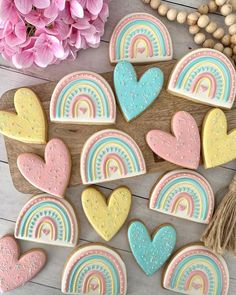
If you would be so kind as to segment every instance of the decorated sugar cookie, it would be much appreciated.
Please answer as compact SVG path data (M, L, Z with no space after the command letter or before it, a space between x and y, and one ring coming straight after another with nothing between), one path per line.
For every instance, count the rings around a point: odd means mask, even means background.
M167 261L171 254L174 249L176 242L176 232L173 226L166 224L164 224L157 228L151 237L145 225L140 221L136 220L131 222L128 231L128 238L131 250L137 263L145 273L146 275L151 276Z
M82 204L84 212L90 223L97 232L104 240L108 241L112 239L114 235L118 232L124 223L129 213L131 205L132 197L131 193L128 188L122 187L115 189L110 196L107 201L100 191L92 187L90 187L85 189L82 193Z
M115 129L106 129L98 132L92 135L87 141L84 146L81 155L80 170L83 184L90 184L135 176L147 173L144 159L141 151L135 141L130 136L123 132Z
M162 158L177 165L191 169L197 169L199 165L200 157L200 137L198 128L197 124L195 120L189 112L179 111L173 116L171 124L173 135L160 130L150 130L146 136L146 140L149 146L153 152Z
M222 53L213 49L202 48L192 51L181 59L177 64L172 73L168 86L168 91L178 96L187 98L196 102L229 109L232 107L236 93L236 75L234 67L230 60Z
M162 71L158 68L151 68L145 72L142 76L138 82L137 77L135 70L132 65L126 61L122 61L117 64L114 71L114 84L118 101L123 114L125 118L128 122L132 120L138 116L148 108L155 100L158 96L162 88L164 80L164 76Z
M78 223L73 208L65 199L52 196L45 194L41 194L33 197L23 207L17 219L15 229L15 237L19 239L53 245L73 247L77 244L78 238Z
M45 161L39 156L35 154L31 153L24 153L19 155L17 160L17 164L20 171L23 176L33 185L43 191L51 194L57 196L64 196L65 191L68 185L70 179L71 167L71 158L70 153L66 145L59 139L55 138L49 141L45 149Z
M175 254L164 271L163 282L163 287L172 291L179 293L193 295L213 295L217 294L222 295L227 295L229 286L229 275L226 263L222 256L213 253L212 251L200 244L192 244L183 248Z
M122 60L127 60L133 63L151 63L151 62L168 60L172 59L173 54L172 43L169 32L163 23L155 17L146 13L134 13L126 16L118 23L111 37L109 51L111 63L116 63Z
M50 115L51 121L68 123L89 124L111 124L115 123L116 117L116 104L113 92L110 86L102 76L92 72L80 71L65 76L57 85L52 95L50 106Z
M236 133L236 128L227 133L227 120L225 115L223 111L217 108L214 109L210 110L207 114L204 119L202 133L202 138L203 152L204 162L205 168L210 168L222 165L235 159L236 159L236 139L235 141Z
M12 235L8 235L0 238L0 293L4 293L22 286L29 281L39 273L46 263L46 256L45 252L41 249L32 249L20 256L20 249L16 241Z
M14 98L14 102L16 113L0 110L0 133L4 135L13 139L28 143L38 144L42 144L46 143L47 137L47 123L45 114L39 99L35 93L31 90L27 88L21 88L16 91Z
M201 223L209 223L213 213L214 207L214 194L210 185L204 177L197 172L185 169L177 170L165 174L154 187L151 193L149 208L153 210L178 217Z
M120 256L116 252L102 244L91 244L93 243L80 247L74 251L69 258L65 266L63 273L61 287L61 291L66 294L92 294L97 295L101 294L112 295L125 295L127 292L127 281L126 268L124 263Z

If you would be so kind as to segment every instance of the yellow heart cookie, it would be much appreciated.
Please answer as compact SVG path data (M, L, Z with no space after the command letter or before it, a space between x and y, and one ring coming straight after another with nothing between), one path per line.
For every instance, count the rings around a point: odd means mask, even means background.
M0 111L0 133L8 137L21 141L29 143L34 143L41 144L46 143L46 136L47 124L45 115L43 109L39 100L35 93L31 90L27 88L22 88L17 90L14 97L14 102L16 113L4 111Z
M128 215L130 210L132 197L131 193L128 188L122 187L115 189L110 196L107 201L100 191L92 187L89 187L83 191L82 196L82 205L85 213L90 223L96 231L103 239L107 241L111 240L113 236L117 233L124 223Z
M218 166L226 163L236 159L236 129L234 129L227 135L227 122L226 117L223 111L217 108L216 108L209 111L205 117L203 124L202 138L203 144L203 152L204 162L205 168L210 168Z

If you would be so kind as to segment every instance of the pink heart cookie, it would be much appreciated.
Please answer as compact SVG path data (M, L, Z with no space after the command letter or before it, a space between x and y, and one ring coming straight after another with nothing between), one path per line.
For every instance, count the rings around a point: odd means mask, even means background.
M0 239L0 293L4 293L10 290L12 290L24 285L28 281L32 279L44 266L46 262L46 255L44 251L40 249L33 249L29 251L20 257L20 251L15 239L11 236L5 236Z
M195 120L188 112L180 111L175 114L172 119L172 131L174 135L165 132L160 130L151 130L146 136L146 140L149 146L153 152L162 158L177 165L191 169L197 169L199 165L200 157L200 137L198 128L197 124Z
M33 185L43 191L53 195L61 197L63 196L68 185L70 179L71 167L71 158L70 153L68 149L64 143L59 139L51 139L48 143L45 149L45 161L39 156L35 154L31 153L25 153L18 156L17 163L19 169L22 175Z

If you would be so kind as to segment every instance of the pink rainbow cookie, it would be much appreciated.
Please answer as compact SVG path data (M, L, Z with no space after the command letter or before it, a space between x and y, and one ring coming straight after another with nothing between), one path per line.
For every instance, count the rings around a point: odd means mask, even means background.
M214 194L210 185L204 177L197 172L185 169L179 169L181 170L176 170L166 173L158 182L154 187L151 193L149 208L155 211L167 214L197 222L208 224L212 216L214 208Z
M46 256L45 252L41 249L32 249L20 256L20 250L14 237L8 235L0 238L0 293L4 293L22 286L36 276L44 266L46 263Z
M198 127L196 122L194 118L188 112L180 111L173 116L171 124L173 135L160 130L150 130L146 136L146 140L149 146L155 154L168 161L180 166L192 169L197 169L199 165L200 157L200 137Z
M118 23L111 37L109 51L110 59L111 63L116 63L123 60L126 60L132 63L146 63L158 61L170 60L173 56L173 51L171 37L165 25L157 18L147 13L134 13L126 16Z
M68 123L87 124L111 124L115 123L116 117L116 104L113 92L110 86L104 78L98 74L92 72L80 71L68 75L59 81L53 92L50 105L50 117L51 121Z
M201 244L190 244L175 253L164 271L163 280L163 287L169 290L184 294L193 295L227 295L229 286L229 274L226 262L222 256L216 254Z
M67 147L62 140L56 138L49 141L45 149L45 161L39 156L35 154L31 153L26 153L18 155L17 164L19 169L22 175L33 185L39 189L43 191L51 194L57 196L63 197L66 189L68 185L70 179L71 167L71 156L69 151Z

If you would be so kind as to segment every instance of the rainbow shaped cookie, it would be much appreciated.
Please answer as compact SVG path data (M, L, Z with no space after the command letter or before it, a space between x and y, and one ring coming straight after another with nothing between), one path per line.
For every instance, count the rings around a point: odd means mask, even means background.
M213 49L208 49L204 48L192 51L181 59L177 64L171 75L168 86L168 91L175 95L189 99L199 103L215 106L218 106L229 110L233 105L236 93L236 75L234 67L230 60L222 53Z
M110 59L111 63L116 63L122 60L126 60L133 63L146 63L158 61L171 60L173 56L172 40L168 31L164 24L158 18L146 13L134 13L126 16L118 23L111 37L109 51Z
M121 131L113 129L106 129L98 132L92 135L85 144L82 151L80 165L81 176L83 184L90 184L103 182L123 178L136 176L147 173L144 159L141 150L133 139L125 133Z
M111 124L115 123L116 117L116 104L113 92L110 86L103 77L93 72L82 71L70 74L64 77L56 86L52 95L50 106L50 117L51 121L68 123L87 124Z
M15 229L15 237L19 239L53 245L73 247L77 244L78 236L78 223L73 208L65 199L51 196L46 194L42 194L33 197L28 201L22 209L17 219Z
M66 294L92 294L121 295L125 295L127 291L127 281L126 268L124 263L120 256L113 250L101 244L88 244L81 247L72 253L65 266L62 278L61 291Z
M229 275L227 265L223 257L212 252L212 251L200 244L192 244L183 248L174 255L165 269L163 277L163 287L172 291L179 293L191 295L227 295L229 286Z
M150 199L149 208L153 210L200 223L208 224L212 216L214 208L214 194L210 185L204 177L197 172L185 169L172 171L164 175L158 182L152 190Z

